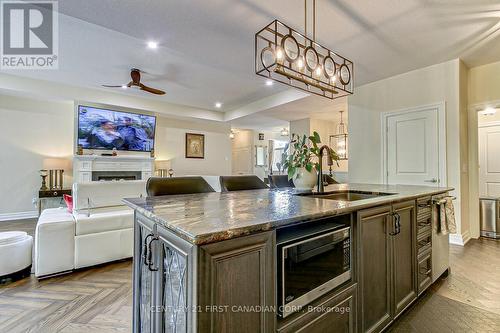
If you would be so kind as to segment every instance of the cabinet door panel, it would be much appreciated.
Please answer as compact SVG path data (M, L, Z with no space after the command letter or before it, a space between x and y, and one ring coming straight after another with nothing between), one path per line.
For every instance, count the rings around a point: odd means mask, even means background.
M152 297L153 293L153 272L149 270L148 266L144 264L144 257L146 256L145 245L150 239L149 235L153 234L153 226L148 224L147 222L141 222L136 217L134 232L135 243L134 254L134 260L133 264L134 268L134 297L133 304L134 302L133 329L133 333L144 333L153 331L153 320L152 311L153 301Z
M378 331L391 321L391 310L390 301L391 265L390 260L391 256L389 236L389 232L393 231L392 224L389 224L390 216L390 205L378 208L365 210L358 212L358 227L360 231L360 275L359 279L360 291L361 315L361 328L363 332L369 332Z
M394 316L396 316L411 302L417 297L416 272L416 232L415 205L413 201L394 205L393 211L400 216L400 230L398 234L392 237L394 250L393 249L394 261L393 269L394 289Z
M258 311L259 307L266 307L275 306L274 237L273 231L202 246L200 249L198 266L199 276L205 278L198 281L198 301L201 311L198 315L198 332L274 332L276 316L272 311ZM207 312L207 307L211 307Z
M188 302L187 268L188 258L187 254L169 244L164 238L160 237L159 242L160 242L161 260L162 264L161 271L162 276L161 283L161 300L163 316L162 321L163 332L187 332L187 316Z

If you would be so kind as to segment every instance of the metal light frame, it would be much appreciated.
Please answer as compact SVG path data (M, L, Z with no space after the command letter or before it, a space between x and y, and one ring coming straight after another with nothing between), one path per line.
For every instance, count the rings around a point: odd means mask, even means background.
M321 45L308 37L304 34L300 33L278 20L274 20L255 34L255 70L256 74L304 91L328 98L333 99L353 94L354 65L352 61Z
M337 134L333 135L330 135L329 139L329 143L330 147L336 151L339 158L339 160L348 160L348 133L347 133L345 125L343 121L342 115L344 111L340 111L341 117L341 119L337 129ZM344 142L344 148L343 146L344 153L339 153L339 148L338 144L339 140Z

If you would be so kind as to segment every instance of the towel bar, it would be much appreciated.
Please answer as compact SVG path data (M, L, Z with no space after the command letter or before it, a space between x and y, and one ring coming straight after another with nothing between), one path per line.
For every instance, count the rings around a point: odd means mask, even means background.
M451 198L451 200L455 200L458 199L454 196L443 196L445 197L441 197L437 199L433 199L433 204L439 204L437 205L441 204L440 201L447 198Z

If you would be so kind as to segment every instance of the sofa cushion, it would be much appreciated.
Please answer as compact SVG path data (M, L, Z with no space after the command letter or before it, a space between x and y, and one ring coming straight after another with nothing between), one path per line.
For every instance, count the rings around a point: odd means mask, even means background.
M73 216L66 208L52 208L43 210L38 221L35 232L35 275L39 277L74 269L75 222Z
M142 196L146 196L146 181L138 180L140 181L116 181L81 183L77 183L73 184L73 210L82 212L89 208L97 208L119 206L124 206L122 200L125 198L136 198Z
M78 236L75 237L75 268L80 268L132 257L134 244L134 235L133 228L125 229Z
M124 229L131 228L133 227L134 215L133 210L125 206L118 209L114 208L103 208L90 210L90 216L85 212L75 212L73 215L76 222L76 235L82 235L103 232Z

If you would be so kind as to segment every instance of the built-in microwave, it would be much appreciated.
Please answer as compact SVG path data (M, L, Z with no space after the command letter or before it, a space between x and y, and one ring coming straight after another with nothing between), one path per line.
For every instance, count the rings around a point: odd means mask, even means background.
M302 309L307 304L351 279L351 228L344 224L333 223L319 224L314 228L297 228L277 235L278 301L278 313L282 318Z

